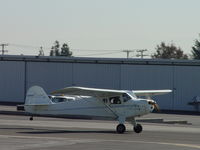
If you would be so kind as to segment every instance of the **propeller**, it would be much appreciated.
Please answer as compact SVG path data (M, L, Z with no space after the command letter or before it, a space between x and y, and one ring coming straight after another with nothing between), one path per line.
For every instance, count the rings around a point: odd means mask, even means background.
M161 112L159 105L156 103L153 105L155 109L157 112Z
M153 106L156 111L156 112L160 112L160 109L158 104L153 100L148 100L148 102L150 105L154 105Z

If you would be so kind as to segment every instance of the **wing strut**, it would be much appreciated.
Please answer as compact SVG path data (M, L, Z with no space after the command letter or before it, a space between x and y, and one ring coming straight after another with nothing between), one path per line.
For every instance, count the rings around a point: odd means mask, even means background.
M111 112L116 116L117 119L119 117L115 111L113 110L112 109L112 108L101 100L103 98L98 97L98 95L96 95L96 98L100 100L110 111Z
M112 108L108 105L103 102L106 107L118 118L119 117L113 109L112 111Z

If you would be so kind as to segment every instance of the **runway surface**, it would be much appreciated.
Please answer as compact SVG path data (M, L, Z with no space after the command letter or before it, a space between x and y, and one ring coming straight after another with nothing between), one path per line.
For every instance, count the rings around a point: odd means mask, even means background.
M64 150L62 149L77 150L83 149L92 150L101 150L99 149L108 150L112 149L117 150L125 149L127 150L131 149L138 150L150 149L159 150L159 149L166 150L195 150L200 149L200 116L170 115L160 114L155 117L163 116L168 119L172 119L177 118L186 120L188 119L193 125L161 124L142 123L144 129L141 134L137 134L132 131L132 126L126 123L127 131L125 134L116 134L115 129L118 122L110 121L79 120L67 119L48 118L42 117L36 117L33 121L29 121L27 116L0 115L0 149L5 150Z

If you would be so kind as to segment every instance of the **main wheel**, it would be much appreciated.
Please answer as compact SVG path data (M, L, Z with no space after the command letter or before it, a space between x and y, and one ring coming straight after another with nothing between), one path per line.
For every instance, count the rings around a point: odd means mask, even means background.
M143 128L142 128L141 124L137 124L134 128L134 130L137 134L138 133L142 132Z
M116 129L117 133L120 133L121 134L125 132L126 130L126 128L124 124L119 124Z

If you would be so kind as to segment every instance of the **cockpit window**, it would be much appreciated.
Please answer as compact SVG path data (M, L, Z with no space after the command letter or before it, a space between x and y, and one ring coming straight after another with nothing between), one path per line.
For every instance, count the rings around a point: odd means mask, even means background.
M123 93L122 96L124 102L126 102L131 99L132 99L127 93Z
M131 91L126 92L129 93L127 94L133 98L137 98L137 96Z

